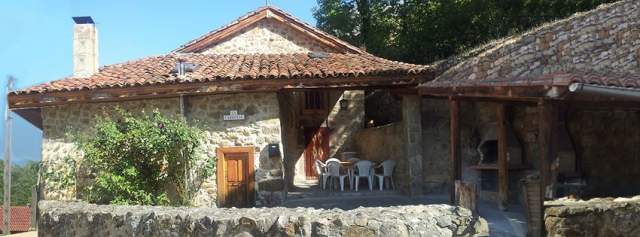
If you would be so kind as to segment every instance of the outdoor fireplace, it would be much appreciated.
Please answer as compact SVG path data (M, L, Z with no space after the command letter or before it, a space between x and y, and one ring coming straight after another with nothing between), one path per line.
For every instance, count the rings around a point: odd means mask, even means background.
M477 148L477 150L480 155L480 161L478 165L483 166L497 166L498 152L497 123L489 123L480 128L481 140ZM522 165L522 148L511 127L507 124L506 128L507 140L507 158L509 166L518 166Z
M480 160L476 167L479 169L479 177L480 189L485 191L496 192L498 191L498 174L497 170L498 152L498 138L497 123L488 123L479 128L480 142L476 149L480 156ZM511 127L507 124L506 129L507 156L508 166L511 167L518 167L522 166L522 148Z
M478 147L478 151L480 155L480 164L497 164L498 148L498 141L496 140L484 140Z

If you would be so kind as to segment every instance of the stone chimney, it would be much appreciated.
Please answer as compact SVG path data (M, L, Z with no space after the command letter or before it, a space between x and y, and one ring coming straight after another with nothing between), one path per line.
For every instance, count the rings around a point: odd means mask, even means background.
M88 77L98 72L98 33L92 18L88 16L84 16L80 17L72 17L75 23L74 27L73 44L73 64L74 68L73 73L73 77Z

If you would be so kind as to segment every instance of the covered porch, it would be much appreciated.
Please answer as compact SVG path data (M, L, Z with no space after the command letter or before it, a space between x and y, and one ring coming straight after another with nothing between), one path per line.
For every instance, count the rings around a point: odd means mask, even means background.
M422 193L422 168L421 133L419 105L419 96L397 92L407 90L402 87L387 89L389 93L393 92L399 100L399 109L402 113L399 120L380 126L375 126L373 119L367 119L366 98L375 87L366 88L364 87L351 90L332 90L328 89L302 90L280 93L283 128L285 178L288 196L308 196L303 193L328 192L355 192L355 176L358 172L359 161L370 163L371 177L371 185L366 175L360 175L358 193L405 194L414 195ZM342 186L339 181L340 177L335 178L327 177L326 188L322 187L323 176L329 173L327 166L328 161L339 161L339 175L344 175ZM382 175L384 184L380 190L380 177L375 175ZM317 103L317 98L324 102ZM388 169L385 176L385 165Z
M500 209L506 211L522 207L527 217L529 235L534 236L543 236L546 200L576 200L600 197L619 197L638 195L638 184L626 178L639 175L635 170L628 167L637 165L637 145L640 132L634 124L640 122L638 101L640 97L640 91L631 88L583 83L587 78L594 79L587 74L572 74L562 76L568 80L550 80L546 86L540 85L515 86L509 83L499 83L450 87L436 81L420 86L420 93L447 104L450 112L450 136L451 184L459 182L471 185L477 188L476 196L481 200L493 202ZM449 185L451 200L456 201L456 186ZM611 81L612 77L601 79Z

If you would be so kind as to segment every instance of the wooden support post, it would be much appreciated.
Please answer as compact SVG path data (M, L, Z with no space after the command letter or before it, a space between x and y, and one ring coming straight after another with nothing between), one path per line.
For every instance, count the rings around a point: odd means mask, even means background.
M547 187L553 182L551 179L551 160L555 153L552 140L554 136L554 127L557 122L557 117L555 113L554 105L551 102L542 100L538 100L538 114L539 132L538 136L540 171L540 207L541 209L539 213L540 222L542 226L540 226L541 230L544 230L544 201L547 196Z
M496 105L496 117L498 145L498 159L497 163L498 167L498 192L499 196L498 203L498 207L502 210L506 210L508 202L508 184L509 180L508 167L507 130L507 126L506 111L504 104L501 103Z
M459 119L459 107L460 109L459 101L454 98L450 97L449 99L450 107L450 157L451 161L450 192L450 200L451 204L456 204L455 195L455 183L457 180L461 180L461 155Z
M546 101L540 100L538 103L538 112L539 133L538 137L540 160L539 159L540 164L541 192L544 201L547 186L551 183L550 176L550 164L552 153L552 129L554 116L553 115L553 109L551 103Z

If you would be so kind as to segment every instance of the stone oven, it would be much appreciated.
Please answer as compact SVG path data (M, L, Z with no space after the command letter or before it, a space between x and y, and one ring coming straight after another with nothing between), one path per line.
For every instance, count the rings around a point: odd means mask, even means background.
M479 128L480 140L479 144L476 149L481 159L475 167L479 170L479 183L480 189L484 191L497 192L498 188L497 162L498 160L498 140L497 123L487 123ZM522 148L511 127L507 124L506 128L507 132L507 158L509 167L522 167L523 163L522 156Z
M480 155L480 161L478 165L485 165L492 166L497 165L498 151L497 123L488 123L480 128L480 134L481 140L477 148L477 150ZM518 166L522 165L522 148L511 127L507 124L506 128L507 132L507 159L510 166Z

